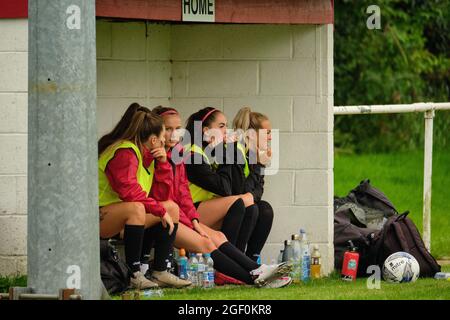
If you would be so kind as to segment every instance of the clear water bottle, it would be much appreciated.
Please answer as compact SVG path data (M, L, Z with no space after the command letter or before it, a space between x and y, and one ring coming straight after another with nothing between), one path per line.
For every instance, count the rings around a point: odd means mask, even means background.
M294 234L291 238L293 240L291 240L293 251L293 263L292 278L294 283L298 283L300 282L301 268L301 254L302 256L301 248L300 237L298 234Z
M213 288L214 286L214 263L211 257L211 254L208 253L204 255L205 259L205 263L206 267L204 275L204 282L203 287L206 288Z
M450 273L440 272L439 272L435 274L434 278L440 280L444 279L445 280L449 280L450 282Z
M196 257L195 253L191 253L190 256L190 258L188 262L188 279L192 284L195 287L199 286L198 285L198 278L197 274L198 268L198 261Z
M203 287L204 281L205 265L205 261L201 253L197 253L198 266L197 271L197 282L199 287Z
M283 252L282 261L284 262L288 262L292 263L293 261L294 252L293 249L292 245L291 240L285 240L284 244L285 246Z
M280 250L280 252L278 256L277 263L279 264L283 262L283 254L284 250Z
M147 299L156 298L160 298L164 296L164 294L162 290L160 289L154 289L150 290L146 290L141 293L141 295L144 300Z
M305 282L309 281L310 277L311 255L306 233L304 229L300 229L301 257L301 278L300 276L301 281Z
M187 280L188 278L188 269L187 271L188 265L188 259L187 259L185 250L182 247L179 251L178 264L178 275L180 279Z

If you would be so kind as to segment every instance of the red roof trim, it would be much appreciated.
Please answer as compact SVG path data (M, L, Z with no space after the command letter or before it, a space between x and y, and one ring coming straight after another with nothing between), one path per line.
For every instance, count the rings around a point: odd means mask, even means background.
M216 23L263 23L286 24L326 24L333 23L334 15L333 4L333 0L220 0L216 0ZM181 0L96 0L96 16L103 17L129 19L138 19L162 21L181 21ZM28 15L28 0L0 0L0 18L26 18Z
M28 18L28 0L0 0L0 19Z

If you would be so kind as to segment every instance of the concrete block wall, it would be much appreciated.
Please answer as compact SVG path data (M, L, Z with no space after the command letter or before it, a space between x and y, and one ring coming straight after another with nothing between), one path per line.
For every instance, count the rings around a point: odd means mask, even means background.
M275 210L275 218L273 228L262 254L262 261L269 263L277 257L283 241L302 227L306 229L310 240L319 246L322 254L325 274L332 270L333 262L333 212L332 208L333 186L333 43L332 26L272 25L173 25L171 35L171 55L173 62L172 73L173 83L170 104L186 115L208 105L223 109L230 125L237 110L246 105L269 116L273 127L280 130L280 169L277 175L267 177L264 198L272 204Z
M265 197L275 208L274 226L262 256L264 263L276 258L284 240L301 227L305 228L311 241L320 245L325 273L331 271L333 252L332 242L333 236L332 201L333 197L333 47L332 26L246 25L181 25L99 20L97 24L98 89L97 114L99 136L111 130L129 104L136 101L150 107L160 104L176 107L185 120L189 114L205 106L214 106L224 111L230 124L237 110L246 104L269 116L274 128L280 129L280 169L277 175L267 177ZM0 20L0 142L5 147L0 150L0 274L26 273L26 179L27 61L27 20Z
M9 274L26 274L26 242L27 220L26 216L27 206L26 192L27 188L27 119L28 99L27 95L28 87L28 25L26 19L13 20L5 19L0 21L0 153L0 275Z
M171 80L172 66L170 60L170 25L158 24L147 24L143 22L115 22L101 20L97 21L97 59L98 95L97 104L98 132L99 136L109 131L117 123L127 106L134 101L147 106L168 105L171 94Z

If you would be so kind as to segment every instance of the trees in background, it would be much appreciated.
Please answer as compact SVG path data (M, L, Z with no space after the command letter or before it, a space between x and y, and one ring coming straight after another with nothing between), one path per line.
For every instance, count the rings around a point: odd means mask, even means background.
M441 102L450 101L450 0L379 0L375 3L371 0L335 0L335 42L334 54L335 76L335 105L386 104L395 104L421 102ZM416 149L423 147L423 114L412 114L392 115L348 116L335 116L335 143L336 151L359 152L386 152ZM434 135L436 148L450 149L450 111L437 112ZM367 6L377 4L381 10L381 30L368 30L366 22L370 15L366 13Z

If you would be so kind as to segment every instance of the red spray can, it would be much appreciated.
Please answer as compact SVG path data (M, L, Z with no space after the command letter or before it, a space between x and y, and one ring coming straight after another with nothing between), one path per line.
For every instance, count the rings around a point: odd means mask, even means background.
M353 244L351 240L347 242L349 242L349 250L345 252L344 257L342 269L342 279L348 281L356 281L359 259L359 252L358 254L357 249Z

